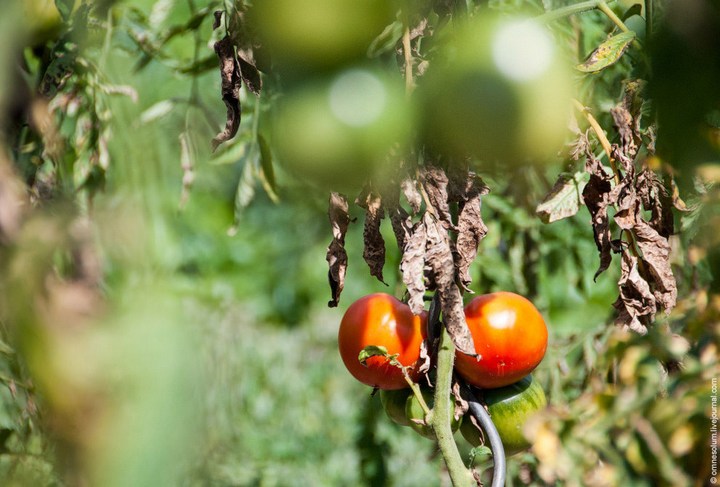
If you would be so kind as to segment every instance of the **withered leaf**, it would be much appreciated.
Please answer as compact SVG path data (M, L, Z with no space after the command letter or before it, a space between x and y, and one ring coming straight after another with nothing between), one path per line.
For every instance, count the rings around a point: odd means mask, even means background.
M473 181L467 194L469 199L459 204L458 223L458 233L456 241L457 269L460 281L466 291L472 280L469 273L470 266L477 256L479 243L485 236L488 230L482 219L481 212L481 196L487 194L489 190L479 179L472 176Z
M656 311L656 301L648 283L640 274L638 267L638 259L627 251L623 251L621 259L621 276L618 282L620 295L613 305L619 312L616 323L621 326L627 327L636 332L643 335L647 333L647 325L642 322L652 319Z
M214 19L213 22L212 29L215 30L221 25L221 23L223 12L222 10L217 10L213 12Z
M347 254L344 247L345 241L345 237L350 221L348 211L349 209L347 200L345 196L339 193L334 192L330 194L329 203L328 214L332 229L333 239L328 247L326 259L329 265L328 277L331 290L331 299L328 303L328 307L337 307L339 302L340 295L344 287L344 283L348 260Z
M364 229L363 233L364 245L363 257L370 269L370 274L385 284L382 273L385 261L385 243L380 230L381 221L384 217L384 212L380 195L372 191L364 191L355 202L366 210Z
M249 91L256 95L256 96L260 94L262 87L262 79L259 71L255 64L253 53L249 48L244 50L238 50L238 54L237 58L239 63L240 74L242 79Z
M405 197L409 204L413 214L417 214L420 211L422 203L422 197L417 188L416 183L414 180L409 177L402 180L401 185L402 191Z
M443 169L433 166L426 166L423 175L424 184L423 185L428 196L429 202L432 206L434 211L445 229L455 229L453 224L448 201L448 177Z
M27 189L22 181L18 176L11 163L0 153L0 244L4 243L8 243L16 238L20 230L24 214L29 208L28 194Z
M652 171L646 168L638 176L636 182L636 190L644 209L651 211L651 217L649 222L650 226L654 229L662 236L667 239L674 232L674 218L672 212L673 202L668 190L665 187L657 175Z
M612 260L611 247L611 239L608 214L607 210L609 202L609 194L611 190L611 185L609 181L595 174L591 174L588 182L583 190L582 197L591 215L593 231L595 242L600 255L600 265L594 276L595 281L602 272L608 268Z
M426 288L424 278L425 260L427 236L426 229L422 221L417 223L413 226L412 231L405 243L400 267L401 269L403 282L407 289L410 297L408 303L413 313L417 316L424 311L424 296Z
M642 260L648 273L645 277L649 279L654 289L655 299L667 313L675 307L677 295L677 287L670 263L670 243L647 223L641 220L633 229L637 245L642 254Z
M455 279L456 274L454 260L449 237L442 223L437 222L430 213L426 212L423 217L423 221L427 234L426 260L429 265L432 276L437 288L437 292L440 296L440 302L443 315L443 320L456 348L465 354L476 356L473 340L466 323L462 296Z
M399 196L399 189L395 181L391 181L384 189L382 198L386 210L389 216L396 239L399 250L404 249L407 240L412 231L412 219L405 209L400 205Z
M241 79L238 61L235 56L235 51L232 39L228 35L213 45L220 62L221 86L222 99L226 106L227 110L227 115L225 128L212 139L212 150L215 151L220 144L229 140L235 136L239 127L241 116L241 109L239 101L239 93L241 85Z
M451 393L454 399L455 412L454 415L455 419L458 420L469 410L469 405L468 401L463 398L461 392L461 387L458 381L453 381L452 386Z
M583 203L582 194L586 185L590 178L590 174L585 171L581 171L572 175L568 174L561 174L553 187L545 198L536 208L536 215L545 223L549 223L573 216L577 213L580 207Z
M611 114L619 135L620 137L620 148L624 154L633 157L637 152L638 147L635 138L633 117L627 108L621 102L621 104L611 109Z

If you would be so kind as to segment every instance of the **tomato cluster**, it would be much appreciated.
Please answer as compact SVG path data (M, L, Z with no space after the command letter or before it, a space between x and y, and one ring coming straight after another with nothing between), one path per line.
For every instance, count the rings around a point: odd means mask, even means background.
M528 445L520 430L528 416L547 406L544 392L531 374L543 358L547 347L548 331L542 316L532 303L522 296L508 292L496 292L475 297L465 308L466 321L474 342L477 357L456 352L455 371L469 385L478 388L509 455L525 449ZM413 315L408 305L387 294L377 293L360 298L349 307L341 322L338 338L340 354L347 369L360 382L380 390L380 399L389 418L398 424L411 427L422 436L433 437L433 432L423 422L424 412L409 386L408 380L415 382L419 381L422 343L427 338L427 314ZM460 428L466 440L476 447L480 440L480 432L469 418L452 423L453 430ZM421 394L432 409L433 392L423 386ZM359 360L359 356L369 347L382 352Z

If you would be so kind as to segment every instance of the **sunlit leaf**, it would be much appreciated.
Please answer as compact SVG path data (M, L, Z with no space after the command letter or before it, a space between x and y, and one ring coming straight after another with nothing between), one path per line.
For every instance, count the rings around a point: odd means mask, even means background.
M617 62L634 39L636 35L634 31L628 31L616 35L610 38L598 46L590 55L585 62L577 65L576 69L583 72L589 73L601 71Z
M572 175L568 174L561 174L554 186L542 202L536 207L536 213L541 220L545 223L551 223L555 221L570 217L576 214L583 203L582 194L585 186L590 178L590 174L585 171L579 171Z

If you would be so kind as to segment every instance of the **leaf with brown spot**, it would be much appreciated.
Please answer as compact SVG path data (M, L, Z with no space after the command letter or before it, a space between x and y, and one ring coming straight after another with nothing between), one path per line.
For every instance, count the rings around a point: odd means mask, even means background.
M468 401L463 398L461 392L461 387L458 381L453 381L452 386L451 393L454 399L454 418L458 420L467 413L469 409L469 405Z
M326 259L329 265L328 277L331 290L331 299L328 303L328 307L337 307L343 289L348 260L344 246L345 242L345 236L347 232L350 221L348 212L349 208L347 200L345 196L339 193L334 192L330 194L329 203L328 214L332 229L333 239L328 247Z
M477 256L480 241L484 238L488 230L482 219L481 210L481 196L489 193L489 188L478 178L471 175L472 182L467 193L468 199L459 205L458 222L458 233L456 241L457 270L460 281L465 291L469 291L468 285L472 282L469 272L470 266Z
M229 140L235 136L239 127L241 116L241 109L239 101L239 93L241 85L241 79L239 65L235 55L234 43L228 35L222 39L214 44L214 48L220 62L221 86L222 99L226 106L227 110L226 124L224 130L217 134L212 141L212 150L215 151L220 144Z
M597 72L608 67L617 62L634 39L636 35L634 31L627 31L611 37L598 46L588 57L585 62L575 67L580 71L588 73Z
M432 206L434 211L445 229L456 229L453 224L448 201L448 177L443 169L433 166L426 166L425 170L423 173L424 188L428 196L429 201Z
M410 297L408 303L413 313L417 316L424 311L424 296L426 289L424 277L427 235L424 223L422 221L417 223L412 227L412 231L405 243L400 266L402 274L402 279L408 291Z
M656 311L656 301L648 283L640 274L638 267L638 259L627 251L623 251L621 261L621 276L618 282L620 295L613 305L619 312L616 324L627 327L636 332L643 335L647 333L647 328L645 322L653 318Z
M364 245L363 257L365 261L369 266L371 275L375 277L385 284L383 277L383 269L385 261L385 243L380 230L381 222L384 217L384 212L380 195L371 190L364 190L355 202L366 210L364 229L363 233Z
M423 217L423 221L427 234L426 260L429 265L431 273L439 294L444 323L457 349L466 354L476 356L474 344L465 320L464 307L461 293L456 281L455 265L449 237L442 223L438 223L430 213L426 212Z
M586 185L590 178L590 174L585 171L581 171L572 175L568 174L561 174L553 187L541 203L537 206L535 211L537 216L545 223L550 223L573 216L578 212L580 207L583 203L582 194Z

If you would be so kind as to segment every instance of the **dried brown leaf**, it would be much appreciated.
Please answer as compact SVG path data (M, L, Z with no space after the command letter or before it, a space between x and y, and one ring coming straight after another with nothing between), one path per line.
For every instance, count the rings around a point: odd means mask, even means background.
M426 288L424 277L427 235L424 223L421 221L414 225L410 234L405 243L400 267L402 274L402 278L410 296L408 304L415 315L418 315L424 311L424 296Z
M385 261L385 243L380 230L381 222L384 217L384 212L380 195L372 191L364 191L355 202L366 210L364 229L363 235L364 241L364 246L363 257L370 269L370 274L385 284L382 273Z
M622 102L621 104L611 109L611 114L620 138L620 149L628 156L633 157L637 152L638 147L635 138L633 117L627 107Z
M472 280L469 273L470 266L476 258L480 241L484 238L488 230L482 219L481 210L481 196L485 194L490 190L479 179L476 187L474 182L472 188L468 193L469 197L467 201L461 202L459 206L458 223L458 233L456 241L457 269L460 281L466 291L469 291L468 286Z
M262 78L254 60L253 50L249 49L245 49L239 50L237 58L239 63L239 68L241 77L249 91L256 95L256 96L260 94L262 87Z
M214 19L213 22L212 29L215 30L221 25L221 23L223 12L222 10L218 10L213 12Z
M638 267L638 259L628 251L623 251L621 259L621 276L618 282L620 295L613 305L619 312L616 323L621 326L627 327L636 332L643 335L647 333L647 322L653 318L656 311L656 301L648 283L640 274Z
M422 203L422 197L420 193L417 188L416 181L415 181L409 177L402 180L401 185L402 191L413 213L416 214L420 211Z
M609 181L592 173L590 179L583 190L582 197L591 215L593 231L595 242L600 255L600 265L594 276L595 279L608 268L612 260L611 247L611 236L609 226L608 208L609 202L609 194L611 190L611 186Z
M444 323L457 349L466 354L475 356L475 349L472 337L466 324L462 296L455 279L456 275L451 243L446 228L427 211L423 218L423 223L426 229L427 237L426 261L429 265L431 273L439 294Z
M469 405L468 401L463 398L461 392L461 387L458 381L453 381L451 392L454 399L454 418L458 420L466 414L469 409Z
M676 303L677 293L677 287L670 263L670 245L667 239L662 236L646 222L640 221L633 229L637 245L642 255L642 260L647 273L646 278L650 280L656 300L663 308L667 312L673 309Z
M426 166L423 176L424 187L430 203L444 228L449 229L455 229L449 207L448 188L449 179L444 170L434 166Z
M399 196L399 188L395 181L391 181L384 189L383 194L383 202L386 210L389 216L399 249L404 249L405 244L412 231L412 219L405 209L400 205Z
M349 208L347 200L345 196L339 193L334 192L330 194L328 214L332 229L333 239L328 247L326 259L329 265L328 277L331 290L331 299L328 303L328 307L337 307L343 289L348 260L344 246L345 242L345 237L350 221L348 212Z
M241 76L238 62L235 56L235 48L232 40L228 35L213 45L220 62L221 86L222 99L226 106L227 110L226 124L224 130L217 134L212 141L212 150L215 151L220 144L229 140L235 136L239 127L241 116L241 109L239 99L239 93L241 85Z

